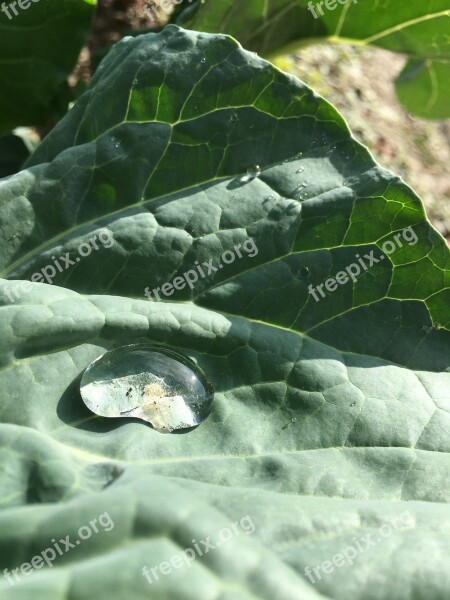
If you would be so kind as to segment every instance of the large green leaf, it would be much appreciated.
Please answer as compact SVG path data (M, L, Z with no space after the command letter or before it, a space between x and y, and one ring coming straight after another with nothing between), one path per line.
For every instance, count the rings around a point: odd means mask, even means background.
M0 183L2 260L0 360L2 465L0 551L3 566L13 570L67 534L74 541L79 527L107 511L115 525L56 558L53 565L28 574L12 587L5 578L0 584L0 597L28 599L249 599L387 598L391 599L446 598L450 583L448 567L450 522L449 249L426 219L421 202L402 181L376 165L367 150L354 141L338 112L300 82L243 49L229 37L190 32L171 26L158 33L120 41L100 65L91 86L33 155L26 170ZM79 395L79 376L90 361L112 347L147 340L188 354L210 376L216 391L212 414L198 428L180 435L162 435L141 422L98 418L85 407ZM318 302L306 290L355 261L356 254L381 253L381 245L411 226L418 243L407 243L356 279ZM155 288L209 259L217 268L223 252L252 237L257 249L161 302L145 300L144 287ZM238 529L230 541L150 584L142 574L142 566L155 567L201 539L216 542L220 530L248 516L256 531ZM314 583L304 572L370 535L374 545ZM25 292L22 280L67 253L74 264L56 275L53 286L38 282ZM80 258L79 245L96 235L115 240ZM395 520L398 524L387 537L380 528Z
M411 112L427 118L450 118L450 105L448 93L448 64L450 60L450 38L449 33L450 0L405 1L391 0L376 2L369 0L328 0L319 2L306 0L253 0L243 3L236 0L205 0L188 9L178 18L189 27L200 31L221 32L233 35L247 48L267 55L296 48L308 42L329 41L344 41L375 46L408 55L416 64L418 60L426 65L426 74L407 67L408 88L404 89L406 74L402 73L400 83L396 86L400 99Z
M55 2L44 0L21 0L12 7L10 2L3 3L0 15L0 87L2 91L0 95L0 132L24 125L47 125L50 120L67 109L59 105L65 95L64 84L75 64L82 46L86 39L95 6L95 0L59 0Z

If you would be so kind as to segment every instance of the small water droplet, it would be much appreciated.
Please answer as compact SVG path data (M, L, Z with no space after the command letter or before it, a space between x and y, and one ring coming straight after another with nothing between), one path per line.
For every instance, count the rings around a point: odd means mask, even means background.
M275 197L271 195L272 196L267 197L266 199L267 201L271 201L275 199Z
M299 168L296 172L298 174L303 172L304 171L304 167Z
M353 407L356 405L356 401L355 401L351 403L350 406Z
M309 277L310 277L311 273L309 268L307 267L303 267L298 271L298 275L302 278L305 279Z
M104 417L135 418L151 423L154 429L164 433L196 426L207 417L211 409L214 393L210 381L191 359L177 352L160 347L143 344L135 344L117 348L108 352L90 364L84 372L80 384L80 390L83 401L92 412Z
M253 165L247 168L247 176L248 180L253 179L259 177L261 173L261 169L259 165Z
M121 144L120 140L118 140L115 136L111 136L110 140L113 144L115 148L118 148Z
M207 63L206 62L206 57L202 57L200 62L203 64Z

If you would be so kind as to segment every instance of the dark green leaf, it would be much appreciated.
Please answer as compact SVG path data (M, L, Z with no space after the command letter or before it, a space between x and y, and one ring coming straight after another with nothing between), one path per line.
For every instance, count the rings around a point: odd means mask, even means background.
M17 126L30 125L46 125L63 114L67 108L67 103L61 108L58 97L63 85L75 64L79 53L88 33L95 6L95 0L60 0L56 2L45 0L22 0L21 3L4 2L0 14L0 87L2 91L0 95L0 131L11 129Z

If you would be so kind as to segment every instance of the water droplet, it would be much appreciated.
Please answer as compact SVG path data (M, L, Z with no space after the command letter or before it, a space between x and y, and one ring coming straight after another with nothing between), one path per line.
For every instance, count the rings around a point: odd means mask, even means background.
M355 401L351 403L350 406L352 407L356 405L356 401Z
M180 353L160 347L143 344L134 344L117 348L108 352L90 364L84 372L81 381L80 390L83 401L92 412L104 417L137 418L150 423L157 430L164 433L196 426L204 420L210 412L214 393L211 383L193 361Z
M120 140L118 140L115 136L111 136L110 140L113 144L115 148L118 148L121 144Z
M275 199L275 197L271 195L272 196L267 197L266 199L267 201L271 201Z
M259 165L253 165L247 168L247 180L250 180L259 177L261 173L261 169Z
M296 172L298 174L303 172L304 171L304 167L299 168Z
M237 113L232 113L232 115L230 117L230 121L232 122L236 122L238 120L238 116Z
M305 279L309 277L310 277L311 273L309 268L307 267L303 267L298 271L298 275L302 278Z
M203 57L200 62L203 64L207 63L206 62L206 57Z

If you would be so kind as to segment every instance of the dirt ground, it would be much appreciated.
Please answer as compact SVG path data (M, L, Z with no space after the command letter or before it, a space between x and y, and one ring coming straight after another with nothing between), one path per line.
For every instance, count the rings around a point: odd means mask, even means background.
M276 60L277 66L300 78L337 107L346 120L355 138L369 148L377 162L401 177L424 201L429 218L450 243L450 120L438 122L414 118L403 109L396 98L393 81L402 68L404 61L403 57L386 51L343 44L323 44L306 48L293 54L280 57ZM77 76L88 81L90 59L92 55L132 30L148 29L159 25L156 21L151 21L144 11L145 0L100 0L89 46L82 52L77 70Z

